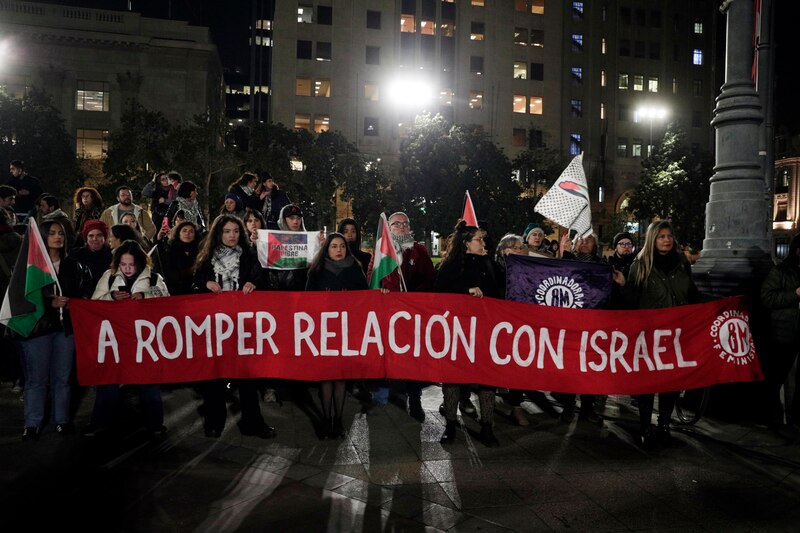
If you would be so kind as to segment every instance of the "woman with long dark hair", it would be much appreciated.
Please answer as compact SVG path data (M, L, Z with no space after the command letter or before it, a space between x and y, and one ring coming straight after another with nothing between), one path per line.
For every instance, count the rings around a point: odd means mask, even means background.
M100 219L104 209L101 194L93 187L84 186L77 189L74 194L73 199L73 203L75 210L73 227L76 234L81 235L84 225L88 220Z
M644 245L632 264L626 279L621 272L614 270L614 281L622 286L627 300L636 309L658 309L701 302L704 298L693 283L691 269L674 236L673 227L669 221L658 221L650 224L646 232ZM646 448L651 448L658 444L669 446L672 441L670 426L671 417L677 398L678 392L661 392L659 398L658 425L654 434L651 423L655 394L637 395L641 429L641 444Z
M176 225L171 232L165 248L160 254L162 274L171 295L184 295L193 293L193 269L199 250L197 233L194 224L186 220Z
M260 174L260 182L255 192L256 197L258 201L255 208L261 211L267 223L266 229L279 229L279 218L283 208L291 203L287 193L280 189L271 174L265 171Z
M28 336L19 341L22 349L25 380L24 394L24 423L23 440L34 440L38 438L45 421L45 411L49 392L52 413L51 418L57 432L64 435L74 433L74 427L70 419L70 405L71 391L70 376L73 368L75 348L72 325L69 310L69 301L74 298L85 298L91 289L89 270L68 255L68 244L65 228L57 221L44 221L41 226L40 231L59 283L60 292L53 283L41 289L44 313Z
M150 199L150 205L151 217L156 228L161 228L163 219L166 215L170 202L169 198L170 192L170 179L168 173L162 171L154 173L153 179L146 184L142 190L142 196Z
M453 233L449 236L446 257L441 263L434 285L434 290L438 292L466 294L479 298L486 296L498 298L503 296L498 283L496 267L487 255L484 246L483 231L474 226L469 226L462 220L457 224ZM480 439L487 446L497 446L499 443L493 432L494 399L495 388L481 385L478 392L481 414L481 428ZM441 443L451 443L455 440L457 424L457 413L460 396L459 384L443 384L444 407L446 422L445 432L441 439Z
M252 250L243 223L238 217L222 215L215 219L198 255L195 264L195 286L198 291L219 293L227 291L242 291L245 295L262 288L261 266ZM276 430L264 422L260 410L257 383L257 379L239 379L238 384L242 416L238 426L243 435L270 439L276 435ZM223 431L227 414L225 396L227 380L218 379L205 382L201 385L204 397L205 435L216 439Z
M176 214L180 211L182 211L184 219L194 223L200 236L205 234L205 224L199 203L197 199L198 195L197 185L190 181L183 181L178 187L176 199L170 205L166 214L170 227L174 227Z
M243 209L248 207L256 209L260 208L260 202L256 193L256 189L260 180L256 174L250 172L246 172L230 185L228 191L239 199L236 211L243 211Z
M331 233L325 239L309 268L306 286L306 291L334 291L365 290L369 288L361 265L352 253L343 235L339 233ZM319 382L323 416L319 433L320 439L344 437L343 414L346 386L345 380Z
M151 259L135 240L127 240L115 249L110 267L99 280L92 296L92 300L125 301L161 297L170 295L162 277L153 271ZM90 423L83 431L84 436L94 436L100 430L111 423L118 404L120 385L115 384L97 385L94 407ZM150 433L156 435L166 433L166 428L163 424L163 406L159 384L140 384L138 388L143 413L145 417L145 426Z

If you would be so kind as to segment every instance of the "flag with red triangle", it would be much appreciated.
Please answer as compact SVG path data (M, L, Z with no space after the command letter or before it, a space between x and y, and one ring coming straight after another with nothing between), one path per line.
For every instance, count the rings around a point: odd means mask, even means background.
M375 245L375 254L369 284L370 288L375 289L380 288L382 280L401 265L392 241L387 220L385 214L381 213Z
M471 198L469 191L467 190L465 194L464 210L463 212L462 219L470 226L478 227L478 223L477 218Z
M42 288L52 284L58 285L56 273L35 220L31 216L20 250L0 311L0 322L21 336L26 338L32 331L45 312Z

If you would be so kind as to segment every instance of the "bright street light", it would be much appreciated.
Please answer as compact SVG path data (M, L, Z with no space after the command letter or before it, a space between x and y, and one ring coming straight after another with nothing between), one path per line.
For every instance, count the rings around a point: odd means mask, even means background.
M653 145L653 123L654 119L662 120L668 116L669 110L663 107L653 106L643 106L636 110L637 117L649 119L649 131L650 137L647 152L647 157L650 157Z
M434 100L435 94L433 85L423 78L415 77L398 77L391 81L388 85L387 91L389 100L394 104L400 107L410 107L422 109Z

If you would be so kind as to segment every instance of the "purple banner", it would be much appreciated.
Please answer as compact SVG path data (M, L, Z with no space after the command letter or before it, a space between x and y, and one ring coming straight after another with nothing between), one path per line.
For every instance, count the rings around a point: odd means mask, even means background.
M612 285L611 267L603 263L592 263L517 255L508 255L505 259L507 268L506 291L506 298L513 301L558 307L596 309L606 308L611 291Z

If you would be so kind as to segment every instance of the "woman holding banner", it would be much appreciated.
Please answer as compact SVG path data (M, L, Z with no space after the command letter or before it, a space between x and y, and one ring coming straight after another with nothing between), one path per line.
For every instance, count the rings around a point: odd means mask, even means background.
M24 423L23 440L37 440L45 420L45 412L49 391L52 413L51 417L59 434L66 435L74 432L74 427L70 419L70 406L71 390L70 377L74 363L75 344L69 310L69 299L87 297L91 289L90 284L91 275L86 267L67 255L68 249L67 235L63 226L58 221L44 221L40 229L41 237L53 266L58 283L45 286L41 290L44 309L42 315L25 338L20 340L24 373L26 380L23 394L24 408ZM21 253L26 254L27 250L23 249ZM33 258L27 257L30 264Z
M219 293L229 291L241 291L246 295L262 287L261 267L254 252L252 252L248 235L240 218L228 215L220 215L215 219L198 255L195 265L195 288L200 292L208 292ZM257 379L241 379L237 381L239 392L242 416L238 425L242 435L264 438L273 438L276 434L275 429L264 422L260 410L257 383ZM227 414L225 398L227 380L217 379L202 383L201 387L204 398L205 434L209 437L218 438L223 431Z
M669 221L655 221L648 227L643 247L632 264L627 277L617 270L613 271L614 281L623 287L626 298L635 309L657 309L702 302L703 297L694 284L692 279L690 266L674 237L673 227ZM674 409L678 392L660 392L659 400L658 424L654 435L651 423L655 394L646 394L637 396L639 407L641 430L641 443L644 448L652 448L659 444L669 446L672 442L670 427L671 416Z
M306 291L331 291L368 290L369 287L361 265L352 253L343 235L339 233L331 233L324 241L309 268ZM320 393L323 415L319 435L320 439L328 438L335 439L343 437L345 433L342 422L346 387L345 380L328 381L320 381Z
M483 232L475 226L469 226L462 220L457 224L453 233L448 239L447 254L440 266L434 285L434 290L438 292L466 294L479 298L485 296L501 298L502 292L499 286L494 263L486 254L483 238ZM481 426L480 439L487 447L498 446L499 442L493 432L494 398L496 390L492 387L480 386L478 391L481 415ZM457 424L457 415L460 393L458 384L442 384L446 425L445 431L440 443L451 443L455 440Z
M198 254L198 237L195 225L187 220L176 225L171 232L165 251L159 255L162 268L162 274L171 296L193 294L193 267Z
M152 260L135 240L127 240L115 249L110 267L99 280L92 296L92 300L127 301L166 296L170 295L162 277L152 270ZM94 406L90 423L83 431L83 435L89 437L95 436L101 429L110 424L118 404L120 385L115 384L97 385ZM160 386L156 384L140 384L139 389L140 402L144 413L147 430L154 435L166 433L166 428L163 424L163 407Z

